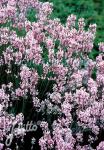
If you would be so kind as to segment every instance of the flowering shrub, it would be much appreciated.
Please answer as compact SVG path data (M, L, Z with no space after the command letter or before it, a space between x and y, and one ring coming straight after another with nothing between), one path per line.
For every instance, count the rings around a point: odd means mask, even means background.
M93 42L95 38L96 24L91 24L87 30L85 30L85 23L83 17L76 21L76 16L72 15L68 17L65 25L62 25L59 19L51 19L50 15L52 11L52 4L47 2L43 3L36 0L1 0L0 3L0 74L0 150L4 149L6 150L21 149L37 149L46 150L50 149L55 150L104 150L104 135L103 137L104 129L104 90L104 43L99 43L99 54L95 59L91 59L90 55L93 48ZM37 125L28 129L31 132L27 132L27 128L25 126L29 120L31 125Z

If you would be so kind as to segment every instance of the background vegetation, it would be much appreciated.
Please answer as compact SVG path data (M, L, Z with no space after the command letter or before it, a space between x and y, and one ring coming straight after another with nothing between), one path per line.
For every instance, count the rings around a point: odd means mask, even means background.
M56 17L60 18L60 19L62 23L65 23L66 21L67 16L71 14L74 14L78 17L76 18L84 17L86 21L87 25L87 26L91 23L96 23L97 25L97 30L95 44L97 45L98 42L104 41L104 0L40 0L43 2L47 2L45 1L52 2L53 4L53 6L54 10L52 14L52 17Z

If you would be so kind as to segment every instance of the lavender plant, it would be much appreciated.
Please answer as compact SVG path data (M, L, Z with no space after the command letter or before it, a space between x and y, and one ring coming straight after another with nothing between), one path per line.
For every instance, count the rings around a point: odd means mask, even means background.
M104 150L104 105L104 43L99 43L99 53L95 59L91 59L90 55L93 49L93 45L96 31L96 24L91 24L87 30L85 30L85 25L84 18L80 18L77 22L75 15L70 15L67 19L66 24L63 25L58 18L52 19L50 17L52 10L52 4L48 2L43 3L36 0L1 0L0 3L0 150L24 150L22 149L28 150L32 149L49 150L47 149L56 150ZM28 13L33 13L31 18ZM28 123L29 128L26 127Z

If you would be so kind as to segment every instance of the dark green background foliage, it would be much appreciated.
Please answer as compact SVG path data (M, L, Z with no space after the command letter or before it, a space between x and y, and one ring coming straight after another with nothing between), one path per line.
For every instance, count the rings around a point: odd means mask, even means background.
M43 2L47 2L45 1L52 2L53 4L53 10L54 8L52 15L53 18L57 18L56 17L60 18L61 22L64 23L66 22L66 18L71 14L74 14L78 17L76 18L84 17L86 21L86 23L87 27L90 23L96 23L97 25L97 30L95 43L97 44L99 42L104 41L104 0L40 0Z

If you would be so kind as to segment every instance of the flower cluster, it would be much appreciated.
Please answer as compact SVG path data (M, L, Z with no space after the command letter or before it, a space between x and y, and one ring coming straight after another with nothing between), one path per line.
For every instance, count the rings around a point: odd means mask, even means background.
M53 9L53 5L48 2L43 3L36 0L0 0L0 150L6 149L4 150L23 149L37 149L46 150L50 149L61 150L104 150L104 142L101 136L104 131L104 43L99 43L99 55L92 59L89 57L93 49L96 30L96 24L91 24L86 31L84 18L80 18L77 22L75 14L68 16L66 23L63 25L58 18L52 19L50 15ZM30 133L29 137L22 125L29 120L37 123L37 131ZM35 16L32 18L28 16L30 10ZM11 139L11 145L8 145L7 139ZM15 126L14 132L12 132L12 126ZM21 126L21 129L17 128Z

